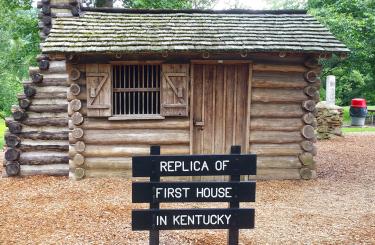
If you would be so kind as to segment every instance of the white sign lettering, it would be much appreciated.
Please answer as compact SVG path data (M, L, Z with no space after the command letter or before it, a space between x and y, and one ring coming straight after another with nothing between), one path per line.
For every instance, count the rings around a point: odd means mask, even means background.
M188 190L189 192L190 188L177 188L169 187L165 188L161 187L155 189L155 194L156 198L160 198L161 197L165 199L168 198L180 198L182 197L187 198L188 194Z
M216 214L204 215L200 214L192 215L188 215L182 214L184 215L173 215L171 218L172 225L177 226L181 226L202 225L228 225L230 224L230 220L232 216L231 214ZM167 226L168 224L168 220L167 216L158 216L160 215L156 216L156 225L159 226Z
M193 190L192 192L190 187L156 187L155 190L155 198L160 199L171 199L175 198L178 199L185 198L189 198L189 194L194 196L196 198L232 198L231 191L232 191L232 187L197 187L194 194Z
M221 161L219 160L215 162L215 169L218 171L224 171L226 168L229 162L229 160L225 160Z
M187 161L189 162L181 161L160 161L160 172L178 172L176 171L190 172L194 171L196 172L209 171L209 169L206 161L201 162L199 161Z
M157 223L156 225L158 226L167 225L167 216L156 216L156 223Z
M206 187L204 188L197 188L196 197L199 198L229 198L233 197L230 194L230 190L232 190L232 187L228 187L224 188L225 187L215 188L210 188Z

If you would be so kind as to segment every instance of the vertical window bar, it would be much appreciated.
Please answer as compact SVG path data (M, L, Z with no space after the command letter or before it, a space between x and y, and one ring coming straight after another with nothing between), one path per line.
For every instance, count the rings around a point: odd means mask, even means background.
M148 79L149 85L152 89L153 88L152 83L151 77L150 73L152 69L151 66L148 66ZM152 107L152 104L153 92L149 92L151 93L148 95L150 95L151 105L149 113L151 114L155 112L153 111Z
M149 114L159 114L161 102L160 99L161 89L160 85L161 81L161 66L153 64L149 65L145 64L137 64L135 65L114 65L112 69L112 81L113 79L112 88L115 89L133 89L130 91L114 91L112 101L113 104L112 111L114 115ZM144 90L146 89L150 89L150 91ZM152 91L153 88L157 91Z
M136 105L137 105L136 100L136 92L131 92L133 97L133 110L132 114L136 114L136 108L137 110ZM133 68L133 75L134 73L133 82L133 88L135 89L137 85L136 86L137 73L136 75L137 70L136 69L136 65L134 65Z
M128 93L125 93L126 97L125 96L126 102L125 100L126 106L126 114L130 114L130 101L129 97L130 98ZM130 67L128 66L126 66L126 87L129 88L130 84Z
M117 66L115 67L116 71L116 78L115 78L116 80L115 87L118 88L120 87L121 81L121 75L122 77L121 70L121 66ZM121 95L119 92L114 93L116 94L116 114L120 114L120 110L119 108L121 107L121 103L120 99Z
M130 76L131 72L130 70L130 66L127 66L127 84L129 89L130 87ZM126 93L127 97L127 114L130 114L130 97L129 93Z
M117 79L118 79L116 87L119 88L121 87L121 82L123 73L122 75L121 70L121 66L117 66ZM118 94L117 99L117 103L122 104L121 101L121 93L116 93ZM122 106L118 106L117 110L117 114L121 114L121 112L120 107Z
M119 113L121 115L127 114L126 113L126 108L125 110L126 103L125 98L126 100L126 96L124 92L120 92L121 103L121 107ZM126 87L127 80L126 79L127 72L126 67L122 66L121 65L122 70L121 77L121 87L124 88Z
M160 88L160 80L161 76L160 71L160 66L157 66L157 76L156 87L159 88ZM156 109L157 113L160 113L160 103L159 99L160 95L160 92L157 92L156 101Z
M151 83L150 85L151 79L150 73L151 69L151 67L149 64L147 67L147 74L146 72L147 76L147 87L152 88ZM147 93L148 98L148 102L147 106L148 104L147 110L147 114L151 114L153 113L151 109L151 112L149 106L149 101L151 97L150 95L152 94L152 91Z
M113 76L112 78L114 82L113 81L112 87L115 88L117 87L117 66L114 66L113 69L112 76ZM113 104L113 114L117 114L117 98L116 94L118 93L114 93Z
M146 109L146 114L148 114L148 94L150 94L146 92L145 95L146 95L146 99L145 103L146 101L145 105ZM145 87L145 88L149 88L147 80L147 76L145 80L145 76L143 76L142 81ZM148 66L146 65L142 66L144 67ZM144 70L143 73L144 75Z

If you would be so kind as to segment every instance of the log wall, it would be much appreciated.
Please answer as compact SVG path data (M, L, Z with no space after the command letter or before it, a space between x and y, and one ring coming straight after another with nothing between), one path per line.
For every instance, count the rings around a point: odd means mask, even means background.
M320 82L316 77L319 72L319 67L308 67L303 64L305 57L299 59L280 61L275 64L254 62L252 80L249 134L249 151L258 155L258 179L309 179L316 176L314 156L316 153L314 128L317 122L314 115ZM187 118L167 118L163 120L112 121L107 118L99 118L87 117L86 98L86 64L77 64L68 66L68 72L70 76L67 96L68 100L69 128L69 154L70 176L76 179L87 177L110 176L131 176L131 156L148 154L150 145L161 145L161 154L189 154L191 141L191 120Z
M23 82L24 89L24 93L18 95L19 104L12 107L13 118L6 118L6 123L8 130L5 135L6 147L3 176L24 176L44 174L49 175L67 175L69 158L68 155L69 148L68 139L68 127L67 112L68 104L66 100L67 81L66 66L65 61L61 58L52 58L46 55L42 55L37 58L40 67L30 67L29 72L30 76L30 80Z
M316 153L314 128L316 127L315 110L315 104L319 98L319 92L320 80L316 78L320 71L318 66L303 65L303 60L298 63L293 64L287 61L276 64L255 64L253 69L251 114L250 127L250 152L258 154L258 170L256 178L265 179L309 179L316 177L316 165L313 157ZM249 176L251 179L255 176Z
M127 177L131 177L131 156L144 155L149 154L150 146L156 144L161 145L161 154L190 154L190 129L189 118L167 118L163 120L137 120L112 121L107 118L96 118L87 116L87 91L85 82L86 64L74 65L69 64L68 68L69 80L68 78L69 88L67 94L70 131L69 136L69 161L70 171L69 176L75 179L80 179L86 177L120 176ZM71 92L71 87L79 87L78 92ZM78 70L80 75L76 76Z
M69 150L68 137L68 121L67 114L68 104L66 99L67 95L67 78L65 56L64 54L55 55L39 54L36 59L38 63L38 67L30 67L29 70L30 79L23 82L24 92L18 95L19 104L12 107L12 117L6 119L6 124L8 128L5 137L6 144L3 176L24 176L44 174L49 175L68 175ZM54 22L54 17L70 17L78 14L78 0L42 0L37 3L39 11L39 35L42 42L46 39Z
M9 118L5 121L9 129L5 136L7 148L5 153L4 172L7 176L44 174L53 175L69 175L76 180L86 177L119 176L131 177L131 156L148 154L150 145L160 144L162 154L191 154L191 118L169 117L163 120L138 120L112 121L107 118L95 118L87 116L86 64L66 63L63 56L38 56L40 67L30 68L30 81L24 81L24 93L18 96L19 105L12 108L14 118ZM279 58L276 63L269 62L272 58L267 61L254 59L251 83L251 99L249 131L249 150L258 155L258 174L256 178L265 179L309 179L316 176L316 164L314 160L316 153L314 128L316 128L315 105L319 97L318 93L320 82L317 78L320 68L303 65L304 57L283 60Z

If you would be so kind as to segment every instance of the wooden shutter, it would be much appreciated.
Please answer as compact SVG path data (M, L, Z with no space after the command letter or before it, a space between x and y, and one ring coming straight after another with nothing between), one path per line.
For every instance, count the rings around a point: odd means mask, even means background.
M188 92L189 70L189 64L163 64L162 67L161 95L161 109L160 114L163 116L188 116Z
M111 66L108 64L87 64L86 67L87 96L87 115L90 117L108 117L112 115L111 110L111 99L112 97L111 92L112 88L111 83Z

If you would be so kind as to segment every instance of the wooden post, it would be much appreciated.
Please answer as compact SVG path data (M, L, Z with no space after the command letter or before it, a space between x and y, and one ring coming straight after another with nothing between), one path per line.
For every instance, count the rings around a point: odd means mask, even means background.
M152 245L159 245L159 230L158 230L152 229L154 230L150 230L149 235L149 244ZM151 176L150 177L150 181L160 182L160 175L158 170L154 169ZM160 155L160 146L151 146L150 149L150 155ZM160 208L160 203L158 202L151 202L150 205L150 209L154 209L156 210Z
M239 229L237 228L230 228L228 231L228 245L238 245L239 237ZM241 154L241 146L237 145L233 145L232 147L231 145L231 150L230 154ZM234 200L229 203L229 208L239 208L240 206L239 201L236 200L236 196L234 199ZM230 181L240 181L240 175L231 175L230 177ZM233 224L234 226L236 225L234 224Z

